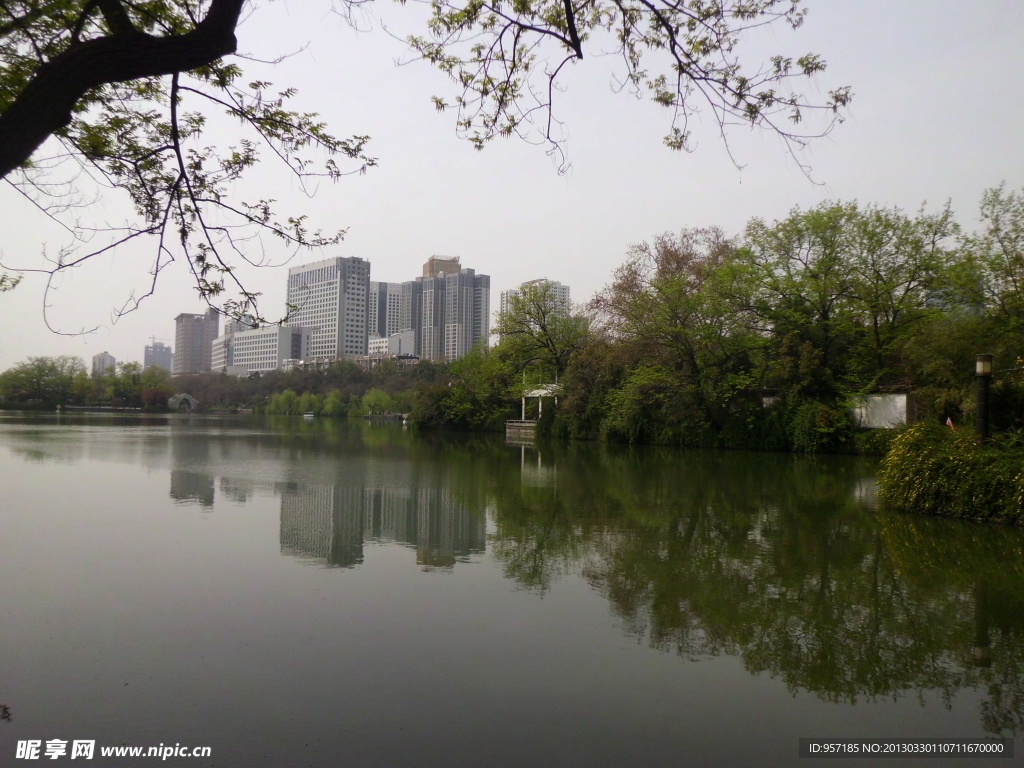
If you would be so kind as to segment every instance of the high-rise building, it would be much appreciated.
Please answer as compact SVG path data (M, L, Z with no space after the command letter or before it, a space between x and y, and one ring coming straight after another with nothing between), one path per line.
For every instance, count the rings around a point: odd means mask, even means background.
M509 309L511 297L522 295L523 290L546 290L549 298L555 308L567 313L570 305L570 289L568 285L564 285L559 282L548 280L546 277L522 283L519 288L502 291L500 299L500 312L504 315Z
M146 345L144 351L144 371L152 367L160 367L170 372L173 368L173 352L171 347L162 343L154 341L153 345Z
M368 337L367 310L370 268L369 262L357 257L338 257L289 269L287 299L289 306L288 325L307 328L313 331L307 355L315 359L333 359L366 355Z
M475 270L461 267L458 257L443 257L433 256L424 266L424 276L416 280L420 285L422 305L421 324L418 332L420 357L427 360L452 361L463 357L476 345L487 341L490 332L489 319L490 278L486 275L476 275Z
M370 281L367 309L369 338L386 338L402 330L400 326L402 314L402 284Z
M114 373L116 366L116 359L106 351L92 356L92 376L98 378L103 376L107 373Z
M400 332L410 330L414 332L414 354L419 357L421 353L422 303L422 279L412 280L401 284L402 289L399 328Z
M175 318L175 343L172 373L176 375L209 372L211 368L212 343L219 335L219 312L211 307L205 314L195 314L183 313Z

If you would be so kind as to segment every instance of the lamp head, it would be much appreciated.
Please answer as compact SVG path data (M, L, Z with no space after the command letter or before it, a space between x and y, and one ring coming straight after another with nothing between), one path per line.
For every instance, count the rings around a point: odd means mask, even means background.
M976 374L979 376L990 376L992 372L993 356L990 354L978 354L976 360Z

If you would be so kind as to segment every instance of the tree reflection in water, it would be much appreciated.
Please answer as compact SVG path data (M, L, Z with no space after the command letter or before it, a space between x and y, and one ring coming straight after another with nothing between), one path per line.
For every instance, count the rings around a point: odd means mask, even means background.
M204 445L190 449L191 432L172 436L172 496L181 503L205 503L213 490L215 467L259 466L260 480L301 495L325 487L338 499L369 499L357 526L341 526L357 510L351 502L330 506L333 529L351 531L353 547L367 537L414 542L376 525L378 488L408 500L407 517L421 520L424 494L442 494L444 508L459 512L438 518L438 530L423 539L424 552L478 552L486 545L507 576L525 589L543 594L565 575L579 575L607 599L623 630L654 648L691 660L723 655L739 656L748 671L778 677L792 692L807 690L827 701L843 703L939 693L948 705L962 688L981 692L983 728L992 733L1024 734L1024 530L881 512L873 507L874 462L852 458L643 450L578 443L542 449L509 446L488 436L438 435L294 420L234 437L204 438ZM248 498L240 482L223 475L220 490L232 498ZM281 478L264 477L267 467L280 465ZM282 537L289 505L282 490ZM201 484L183 472L210 475ZM17 448L36 448L28 437ZM466 548L441 544L466 540Z
M958 689L978 688L986 693L982 711L985 729L994 733L1024 733L1024 531L880 512L870 503L871 463L846 458L603 450L585 447L561 451L552 466L557 481L536 485L522 462L519 472L493 467L489 505L497 524L491 545L507 576L529 589L545 592L559 576L576 572L607 597L626 632L656 648L691 660L724 654L741 656L748 671L781 678L792 691L807 690L830 702L848 702L940 692L948 706Z

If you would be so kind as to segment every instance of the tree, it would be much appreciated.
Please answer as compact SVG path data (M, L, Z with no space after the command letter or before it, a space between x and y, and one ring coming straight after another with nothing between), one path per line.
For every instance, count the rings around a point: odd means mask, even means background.
M106 399L116 405L137 407L142 404L142 394L144 390L142 365L137 362L126 362L116 364L116 371L108 374L101 383Z
M54 357L31 357L0 374L0 397L15 403L60 404L68 402L80 388L76 386L86 375L85 366L80 358L68 355Z
M361 402L363 408L368 413L372 415L379 415L392 411L393 402L391 396L383 390L378 388L372 388L363 395Z
M979 234L965 238L965 267L969 277L966 286L969 299L977 305L994 309L1006 318L1024 322L1024 189L1007 192L1004 185L984 191L979 212L985 229Z
M291 251L336 243L342 234L310 231L303 216L278 216L270 193L246 201L230 195L240 179L258 162L260 146L267 146L302 180L315 176L336 180L345 172L365 171L376 163L366 152L367 136L338 139L315 114L290 108L296 90L245 79L234 34L245 0L166 0L142 4L127 0L15 0L0 5L0 176L58 218L67 210L69 177L77 169L128 196L139 218L117 230L98 225L102 243L88 243L98 229L80 221L79 211L64 219L77 238L42 271L52 276L127 243L148 241L153 244L152 281L141 295L131 295L116 313L129 312L154 290L160 271L177 256L183 256L204 299L219 302L229 316L262 319L255 294L246 290L235 270L239 260L253 260L266 235ZM457 108L457 128L479 147L498 135L529 135L531 122L555 150L561 146L551 105L563 67L583 59L585 46L601 52L611 44L623 56L623 85L670 109L672 120L666 143L674 149L690 149L689 119L701 103L707 105L723 137L730 124L751 124L778 134L790 150L831 129L850 100L849 88L834 89L820 103L802 98L793 85L826 69L824 61L814 53L795 59L776 55L760 66L744 68L737 52L744 38L766 24L799 27L805 15L795 0L740 0L682 5L669 0L523 0L510 6L478 0L437 0L424 35L409 38L413 51L451 76L462 92L452 100L435 97L438 109ZM212 147L204 129L213 114L223 110L249 133L225 147ZM825 121L804 132L803 121L816 112Z
M748 276L735 257L735 247L720 229L712 227L664 234L630 248L626 263L614 272L612 283L596 297L593 304L611 337L633 348L637 363L644 365L629 375L621 388L610 400L617 415L611 420L629 427L619 434L639 435L643 427L637 420L638 408L649 410L660 404L683 418L685 412L692 411L695 422L722 422L719 405L726 403L734 392L750 385L751 355L763 340L750 330L751 320L737 296L747 291ZM661 411L655 420L664 420L667 414Z
M779 354L784 384L796 391L817 398L830 398L836 394L837 381L845 374L846 354L852 344L855 331L851 303L854 278L849 265L850 235L858 215L857 203L825 203L807 211L793 210L788 218L769 225L756 218L747 225L744 252L761 288L750 307L774 337Z
M564 374L571 358L586 345L589 335L589 320L581 311L556 296L551 282L544 281L537 284L524 285L519 291L509 295L507 309L499 313L494 330L500 337L500 342L505 351L524 368L537 364L560 375Z
M862 387L893 375L898 362L899 343L921 319L940 311L943 302L938 299L950 259L945 243L957 230L948 204L940 213L931 215L922 212L912 219L898 209L870 206L860 209L851 223L849 263L852 280L851 295L855 302L853 309L866 333L867 341L854 363L859 369Z

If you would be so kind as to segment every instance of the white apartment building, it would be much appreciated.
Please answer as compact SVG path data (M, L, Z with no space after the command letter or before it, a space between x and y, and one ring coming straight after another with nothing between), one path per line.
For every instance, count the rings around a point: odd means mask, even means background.
M231 330L226 329L224 334L213 340L211 347L211 371L215 373L226 371L229 367L233 366L232 343L235 332Z
M368 327L369 338L385 338L401 331L403 292L401 283L393 283L370 281L367 307Z
M302 358L334 359L367 355L370 263L358 257L338 257L289 269L287 299L289 306L288 322L290 326L300 326L312 330L308 353Z
M114 373L116 366L116 359L106 351L92 356L92 376L98 378L102 377L108 373Z
M223 342L226 349L224 356L216 359L224 361L222 367L213 370L226 370L227 368L244 369L250 372L257 371L262 373L286 367L285 361L307 358L312 338L312 330L298 327L272 325L256 329L238 332L218 338L214 345L213 354L218 355L217 342Z
M403 355L415 356L415 331L411 329L385 337L370 338L368 344L368 353L370 357L381 357Z

